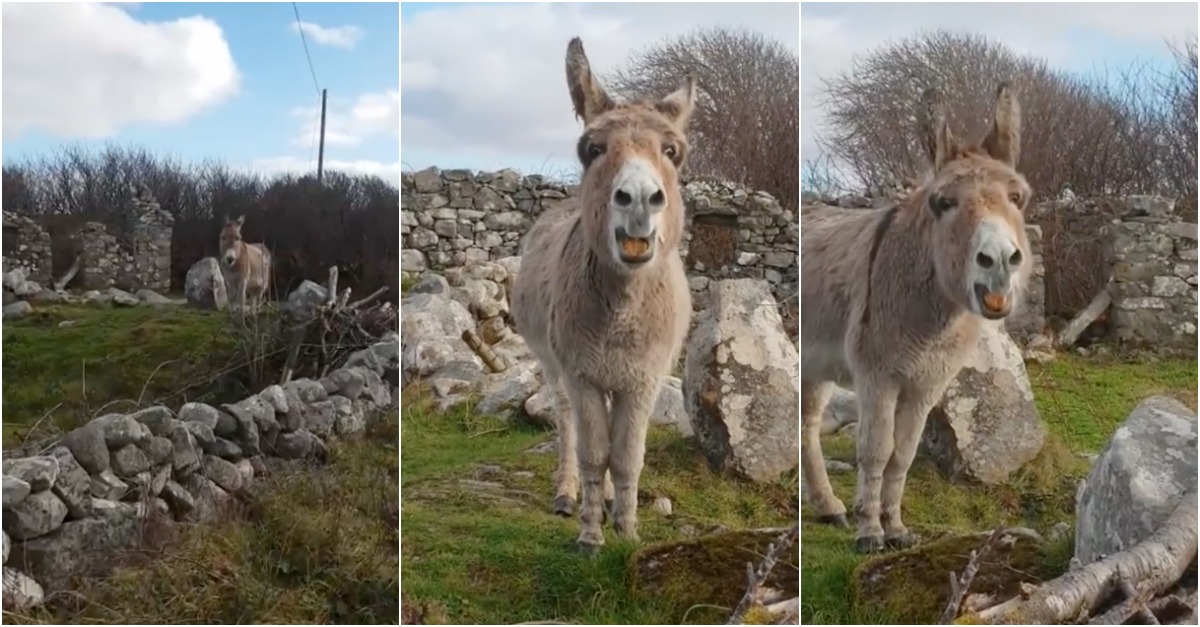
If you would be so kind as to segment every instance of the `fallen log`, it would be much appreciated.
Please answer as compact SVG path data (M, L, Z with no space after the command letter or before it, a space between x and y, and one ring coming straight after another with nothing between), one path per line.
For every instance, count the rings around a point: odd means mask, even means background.
M1130 598L1137 599L1144 595L1153 598L1171 590L1197 558L1197 494L1194 489L1185 495L1165 522L1149 537L1129 548L1091 563L1082 565L1053 580L1023 589L1020 595L979 612L977 617L987 624L1059 624L1083 622L1102 608L1114 591L1119 590L1123 580L1136 591ZM1129 609L1142 610L1131 602Z
M1086 329L1111 305L1112 300L1110 291L1112 282L1111 278L1103 289L1096 295L1086 308L1073 318L1058 334L1056 340L1057 346L1061 349L1067 349L1073 346Z

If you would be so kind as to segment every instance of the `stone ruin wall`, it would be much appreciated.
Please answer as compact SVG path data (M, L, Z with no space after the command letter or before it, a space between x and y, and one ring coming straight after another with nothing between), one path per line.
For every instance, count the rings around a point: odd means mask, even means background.
M1112 302L1108 323L1108 339L1122 346L1151 350L1161 354L1196 355L1197 343L1197 224L1184 221L1173 200L1154 196L1130 196L1118 198L1073 198L1039 202L1030 210L1026 229L1034 259L1034 275L1022 313L1008 320L1007 328L1018 341L1027 342L1045 331L1047 300L1058 296L1046 294L1053 281L1047 281L1047 273L1056 271L1044 256L1055 231L1096 234L1098 282L1110 277ZM894 200L851 195L834 198L805 193L802 205L828 204L852 208L881 207Z
M24 269L26 278L47 286L51 281L52 265L51 239L48 232L30 218L6 211L3 214L3 273L18 268Z
M113 287L132 292L143 288L165 293L170 287L171 243L174 217L160 206L148 192L143 190L132 199L132 222L130 243L122 242L101 222L87 222L72 236L80 258L80 269L69 286L85 290L102 290ZM22 266L28 278L48 288L54 279L50 235L30 218L4 212L4 272Z
M136 547L143 526L214 521L224 514L226 505L281 460L324 460L329 439L357 437L386 411L398 411L399 339L394 333L374 345L350 355L345 365L319 380L299 379L269 387L239 402L215 407L198 402L185 403L177 412L160 405L125 414L106 414L66 434L58 443L37 455L9 453L3 461L3 594L5 611L29 610L53 594L68 590L74 577L104 576L111 568L113 553Z
M542 212L562 203L577 191L575 187L552 182L538 175L523 176L510 169L492 173L430 168L419 172L404 172L401 181L401 268L404 276L465 266L472 261L493 261L518 254L519 240ZM687 208L687 230L680 252L688 272L696 308L702 308L710 279L747 278L767 279L777 300L794 297L797 291L799 229L796 216L784 211L777 200L764 192L753 192L727 183L712 181L692 181L684 184L683 195ZM689 257L689 244L698 237L705 237L703 247Z

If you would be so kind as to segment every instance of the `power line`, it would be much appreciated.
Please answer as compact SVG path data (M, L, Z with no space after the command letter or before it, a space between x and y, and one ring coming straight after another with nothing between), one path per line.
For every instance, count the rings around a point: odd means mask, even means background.
M315 73L310 53L307 44L306 39L299 15L297 4L293 1L292 3L296 19L297 29L299 31L307 60L314 83L314 88L319 98L320 96L320 88Z

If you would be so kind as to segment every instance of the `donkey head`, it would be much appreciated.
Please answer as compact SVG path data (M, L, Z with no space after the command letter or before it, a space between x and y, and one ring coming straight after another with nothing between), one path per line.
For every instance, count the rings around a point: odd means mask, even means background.
M220 234L220 248L221 258L227 266L233 267L237 262L238 258L242 251L242 241L241 228L245 220L244 216L239 216L236 220L232 220L226 217L224 225Z
M580 191L584 227L594 252L623 272L643 267L664 254L672 254L682 235L684 220L684 208L679 186L679 172L684 163L687 150L686 128L695 100L695 80L689 76L678 90L662 99L625 103L616 103L595 80L580 39L575 37L569 44L566 59L567 81L576 116L582 119L585 128L577 144L577 155L584 169Z
M962 145L950 131L939 95L935 90L928 90L919 117L926 149L933 164L933 179L924 189L927 208L932 217L933 255L940 286L947 296L972 312L988 319L1002 319L1010 314L1033 269L1022 216L1032 192L1024 177L1016 171L1019 154L1021 116L1018 100L1006 82L997 89L993 125L976 145Z

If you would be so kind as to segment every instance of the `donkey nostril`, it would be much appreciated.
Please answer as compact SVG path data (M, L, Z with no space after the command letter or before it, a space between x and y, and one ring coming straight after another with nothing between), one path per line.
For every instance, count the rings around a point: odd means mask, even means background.
M977 254L976 261L979 266L986 269L991 267L994 263L991 257L981 252Z
M622 190L618 190L614 195L614 199L618 205L623 206L627 206L631 204L632 198L630 194Z
M1020 265L1023 259L1021 252L1016 250L1010 257L1009 260L1010 265L1015 267Z
M649 201L652 205L660 205L664 203L665 199L664 193L660 189L654 193L654 194L650 196Z

